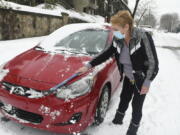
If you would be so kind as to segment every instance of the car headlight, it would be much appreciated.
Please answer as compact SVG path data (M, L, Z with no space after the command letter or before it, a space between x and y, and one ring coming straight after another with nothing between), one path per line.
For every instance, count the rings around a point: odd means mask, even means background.
M73 99L80 96L84 95L89 92L90 92L94 81L94 76L90 74L77 81L67 86L63 87L59 89L58 90L56 94L57 97L63 99L67 100L69 99Z

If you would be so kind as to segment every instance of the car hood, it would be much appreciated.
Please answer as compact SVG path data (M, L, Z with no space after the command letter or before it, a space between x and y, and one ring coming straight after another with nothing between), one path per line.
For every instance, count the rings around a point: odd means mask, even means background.
M24 78L31 80L39 81L42 82L58 84L60 82L66 79L76 72L78 69L84 65L84 63L88 62L91 58L90 56L69 56L61 54L52 54L46 53L42 51L32 49L16 57L7 64L6 67L9 70L9 74L15 75Z

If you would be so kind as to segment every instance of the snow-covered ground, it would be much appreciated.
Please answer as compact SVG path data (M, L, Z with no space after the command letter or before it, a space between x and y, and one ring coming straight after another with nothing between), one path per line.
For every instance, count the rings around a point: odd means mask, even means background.
M80 13L73 10L68 10L64 8L64 7L60 5L56 5L53 9L44 9L45 4L41 4L36 7L32 7L24 5L16 4L18 3L8 2L4 0L1 0L0 3L2 6L6 6L6 7L14 9L14 10L23 11L31 12L36 13L44 14L56 16L62 16L61 13L63 12L69 14L69 15L71 18L75 18L89 22L104 22L104 18L102 16L96 15L92 15L85 13Z
M150 91L147 96L144 106L143 117L140 129L139 130L138 135L180 135L180 97L179 82L180 70L179 72L180 66L180 50L176 49L166 48L162 48L158 46L165 46L180 47L180 34L163 33L155 31L154 34L155 43L158 47L157 46L157 51L159 59L160 64L159 69L160 67L159 74L153 82L151 86ZM104 122L100 126L96 127L89 127L85 132L89 133L92 135L125 135L127 129L131 118L131 107L129 107L124 120L124 124L122 126L110 124L113 118L119 102L119 96L121 89L120 85L117 92L112 98L111 103ZM36 45L40 41L45 37L39 37L37 38L32 38L16 40L6 41L0 41L0 64L12 58L22 52ZM52 133L35 129L29 127L25 127L12 121L6 122L0 121L0 134L7 135L57 135Z
M160 47L165 46L176 47L180 47L180 33L176 34L177 33L169 33L159 32L161 31L157 32L159 31L154 31L154 39L157 43L157 46L162 46Z

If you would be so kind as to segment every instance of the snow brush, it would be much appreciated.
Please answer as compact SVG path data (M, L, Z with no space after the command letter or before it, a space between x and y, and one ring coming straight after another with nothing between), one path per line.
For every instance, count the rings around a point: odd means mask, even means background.
M75 78L80 75L80 72L79 72L77 73L76 73L71 76L67 79L62 82L51 88L49 88L51 89L42 93L44 94L42 95L47 96L54 93L60 88L67 84L67 83Z

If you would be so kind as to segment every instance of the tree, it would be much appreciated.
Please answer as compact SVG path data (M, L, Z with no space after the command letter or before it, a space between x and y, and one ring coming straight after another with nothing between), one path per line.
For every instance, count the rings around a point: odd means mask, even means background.
M132 17L133 16L134 19L138 6L138 5L140 1L141 0L136 0L135 7L133 13Z
M177 13L173 13L171 14L165 14L161 16L160 23L160 28L168 31L169 32L175 32L177 27L178 27L179 23L179 17Z
M139 23L141 25L149 25L153 27L153 29L156 25L157 21L154 15L150 13L149 14L145 14L142 19Z
M124 1L128 6L128 0L123 0Z
M154 0L142 0L139 4L138 8L137 9L136 14L134 18L136 25L138 26L139 24L144 25L152 25L150 26L155 27L155 25L157 21L155 17L156 9L156 5Z

